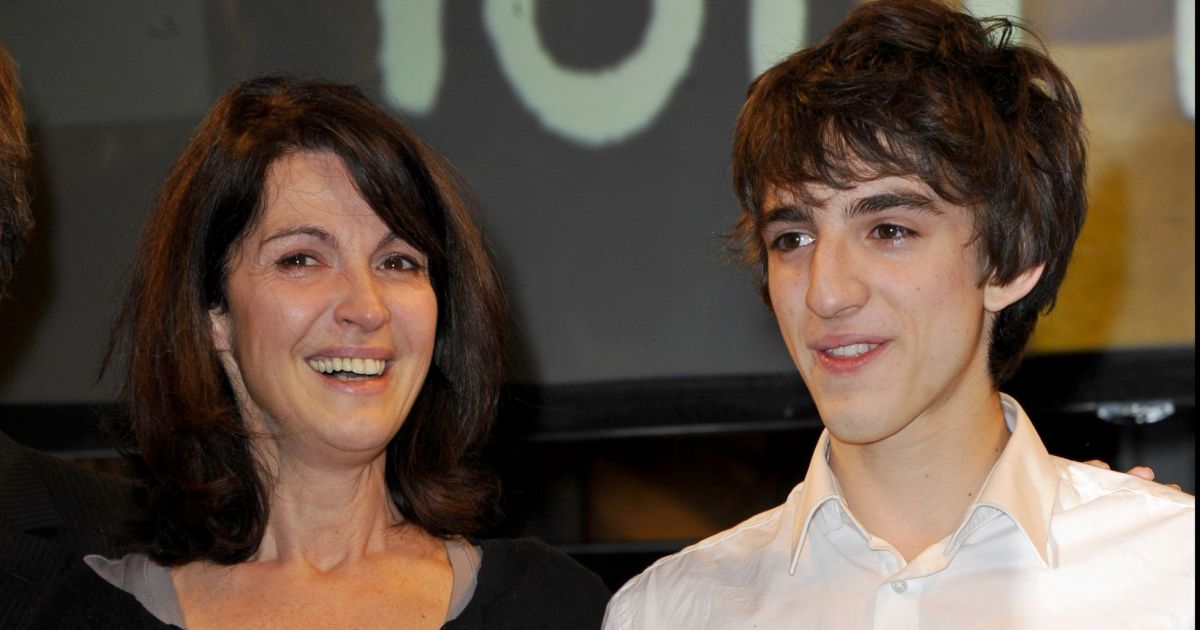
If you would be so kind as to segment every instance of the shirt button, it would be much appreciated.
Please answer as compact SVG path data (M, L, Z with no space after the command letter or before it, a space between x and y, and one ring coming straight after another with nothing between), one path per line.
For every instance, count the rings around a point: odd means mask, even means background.
M898 581L891 582L891 587L896 594L902 594L906 592L908 588L907 582L902 580Z

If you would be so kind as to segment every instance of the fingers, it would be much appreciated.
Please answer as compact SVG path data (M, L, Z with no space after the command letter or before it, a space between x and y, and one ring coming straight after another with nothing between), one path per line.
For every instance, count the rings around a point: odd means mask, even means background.
M1128 470L1126 473L1148 481L1155 481L1155 473L1151 467L1138 465ZM1107 470L1111 470L1111 466L1106 462L1096 459L1081 462L1085 464ZM1168 483L1164 485L1178 491L1182 491L1180 485L1172 483Z
M1129 474L1152 482L1155 478L1155 474L1151 468L1144 466L1136 466L1127 471Z

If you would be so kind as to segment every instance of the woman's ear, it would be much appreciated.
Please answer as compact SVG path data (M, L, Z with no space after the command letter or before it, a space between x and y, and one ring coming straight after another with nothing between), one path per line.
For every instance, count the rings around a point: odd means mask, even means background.
M211 333L214 350L221 352L227 352L231 350L232 344L231 324L228 309L219 309L215 308L208 311L211 325Z
M985 309L991 313L998 313L1010 305L1021 299L1031 291L1040 279L1046 265L1042 263L1026 269L1006 284L999 284L994 277L989 279L985 287L984 300Z

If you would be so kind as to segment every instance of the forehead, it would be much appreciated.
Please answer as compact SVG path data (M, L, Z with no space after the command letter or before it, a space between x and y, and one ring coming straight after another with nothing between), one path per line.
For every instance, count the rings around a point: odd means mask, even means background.
M284 248L295 238L306 236L341 246L359 242L377 243L394 232L363 198L340 158L333 154L309 151L282 155L268 166L262 186L260 207L250 215L250 220L228 250L234 259L249 253L259 252L273 242Z
M375 214L358 190L348 171L340 158L332 154L320 152L299 152L285 155L275 160L267 169L263 189L263 207L267 214L278 214L282 211L337 211L354 214L362 213Z

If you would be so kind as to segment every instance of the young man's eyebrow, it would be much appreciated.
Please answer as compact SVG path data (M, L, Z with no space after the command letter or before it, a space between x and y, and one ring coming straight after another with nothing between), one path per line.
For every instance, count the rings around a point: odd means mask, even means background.
M845 211L846 215L852 217L881 212L897 208L903 208L935 214L941 214L941 210L937 208L933 200L926 195L910 191L890 191L857 199L846 207Z
M790 204L785 204L772 207L764 211L763 216L763 225L778 222L791 222L800 223L812 221L812 211L806 207Z

